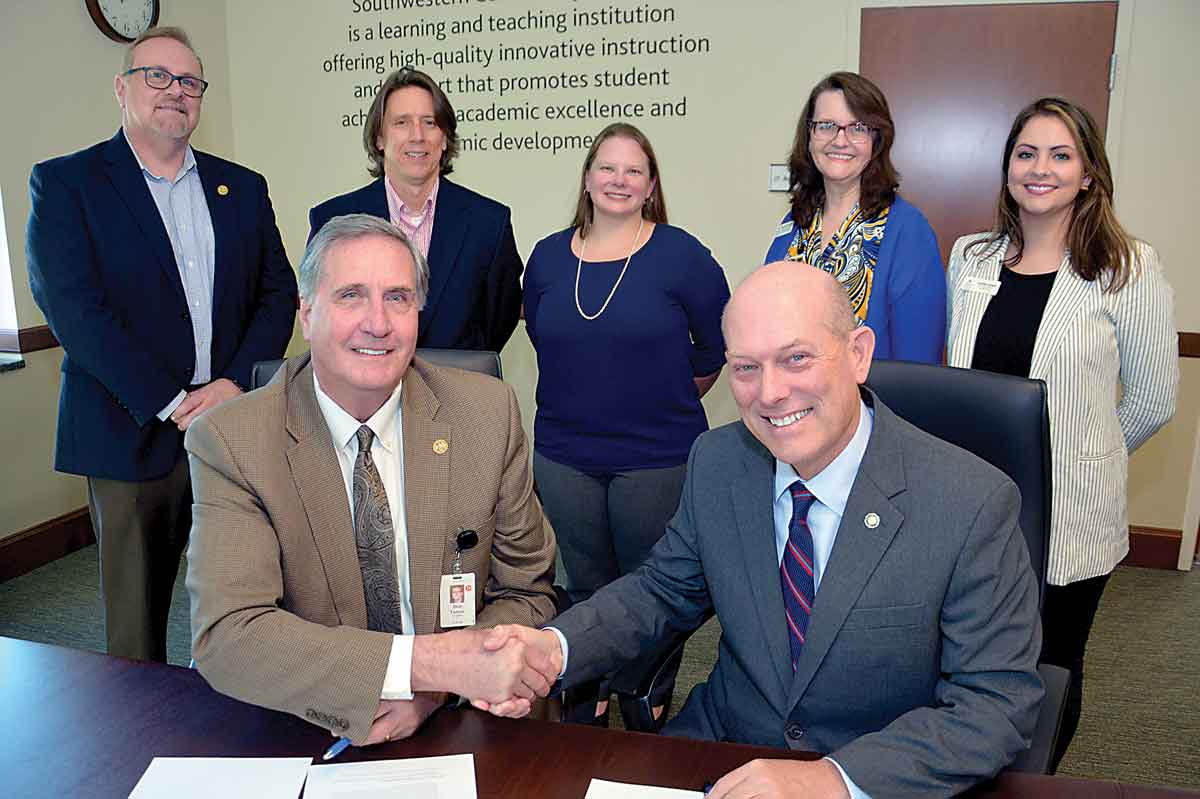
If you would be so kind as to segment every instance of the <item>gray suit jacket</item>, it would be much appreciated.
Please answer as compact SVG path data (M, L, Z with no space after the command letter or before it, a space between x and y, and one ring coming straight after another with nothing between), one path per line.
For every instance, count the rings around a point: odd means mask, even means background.
M863 394L875 410L874 428L813 606L806 643L795 673L791 668L772 518L773 457L739 421L703 434L694 445L679 509L645 565L554 620L570 644L566 687L614 669L675 631L693 628L714 608L723 629L717 662L707 682L697 686L667 732L693 737L830 753L859 787L876 797L952 795L1001 770L1029 745L1043 688L1035 666L1040 647L1037 589L1018 522L1019 493L1002 473L964 451L932 437L899 418L869 392ZM874 529L864 522L870 512L880 517Z

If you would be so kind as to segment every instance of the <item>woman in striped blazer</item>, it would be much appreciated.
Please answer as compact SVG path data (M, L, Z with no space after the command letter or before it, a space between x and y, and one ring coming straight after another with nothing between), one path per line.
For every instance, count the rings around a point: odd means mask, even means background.
M1056 768L1077 727L1081 705L1084 650L1103 590L1113 568L1128 553L1127 457L1173 416L1176 400L1178 365L1172 294L1153 248L1131 237L1114 217L1111 171L1096 124L1088 111L1060 98L1042 98L1023 109L1014 122L1005 147L996 224L992 231L963 237L954 246L948 268L949 364L1043 379L1048 389L1053 489L1049 559L1043 617L1043 660L1073 672L1066 717L1052 765Z

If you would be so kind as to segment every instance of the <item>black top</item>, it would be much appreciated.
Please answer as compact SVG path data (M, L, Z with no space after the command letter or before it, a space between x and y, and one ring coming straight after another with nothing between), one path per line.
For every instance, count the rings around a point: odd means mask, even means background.
M1021 377L1029 377L1036 336L1057 272L1027 276L1005 268L1000 273L1000 287L988 306L980 322L971 364L972 368Z

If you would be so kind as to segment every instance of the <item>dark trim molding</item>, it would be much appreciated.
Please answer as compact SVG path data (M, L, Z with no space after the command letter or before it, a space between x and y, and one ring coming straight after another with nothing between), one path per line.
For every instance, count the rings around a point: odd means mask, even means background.
M21 328L20 330L0 329L0 352L21 353L28 353L55 348L61 346L47 324L33 327ZM1190 358L1200 358L1200 332L1178 331L1179 357Z
M35 352L60 347L59 343L47 325L41 325L17 330L7 329L0 329L0 352L14 353L18 354Z
M1180 549L1182 542L1182 530L1135 526L1130 526L1130 552L1120 565L1173 570L1177 568Z
M84 507L67 513L9 537L0 540L0 583L38 568L95 542L88 509ZM1181 530L1136 526L1130 526L1130 552L1120 565L1171 570L1176 570L1182 538Z
M1196 332L1179 331L1179 351L1180 357L1196 358L1200 358L1200 333Z
M0 582L6 581L49 563L95 542L88 509L84 507L64 514L41 524L0 540Z
M19 342L22 353L28 353L56 348L60 346L58 341L47 324L33 327L24 328L19 331Z

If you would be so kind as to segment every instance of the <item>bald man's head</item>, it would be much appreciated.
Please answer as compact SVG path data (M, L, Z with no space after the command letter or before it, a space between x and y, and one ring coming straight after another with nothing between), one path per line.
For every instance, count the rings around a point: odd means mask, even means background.
M737 288L726 307L722 317L722 331L728 338L727 319L740 298L745 298L754 303L759 303L763 295L782 299L790 305L793 300L785 299L812 295L816 301L815 306L824 317L824 322L835 336L844 337L858 326L844 289L832 276L824 271L800 262L778 261L767 265L751 273Z
M858 386L867 378L874 346L874 334L868 327L857 327L843 288L831 275L800 262L778 262L756 270L735 289L723 316L731 388L747 428L779 459L792 464L803 479L811 478L836 457L849 442L857 428L860 405Z

